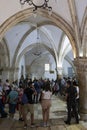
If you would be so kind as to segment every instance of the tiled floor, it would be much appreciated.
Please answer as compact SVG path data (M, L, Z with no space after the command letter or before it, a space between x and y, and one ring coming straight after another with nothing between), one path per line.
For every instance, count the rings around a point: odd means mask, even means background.
M42 121L42 117L41 108L40 104L36 104L34 105L35 109L35 126L36 127L32 128L29 126L25 129L30 130L32 130L30 129L35 130L87 130L87 123L83 121L80 121L80 124L76 125L74 119L72 121L71 125L69 126L64 123L64 121L66 118L66 103L61 100L57 97L53 96L52 99L52 105L50 113L50 123L49 121L50 126L48 127L41 127L40 125ZM23 122L18 121L18 112L16 112L15 117L15 119L11 120L8 118L0 119L0 130L24 130L23 126ZM29 121L29 117L30 117L28 113L28 123ZM28 124L30 124L29 122Z

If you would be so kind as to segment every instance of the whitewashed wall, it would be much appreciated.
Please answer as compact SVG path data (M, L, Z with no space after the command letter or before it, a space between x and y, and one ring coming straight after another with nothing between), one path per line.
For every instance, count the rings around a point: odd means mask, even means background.
M26 72L25 71L25 57L23 55L21 59L20 58L19 66L18 79L20 79L21 75L21 67L22 65L24 69L23 70L23 76L25 77Z
M55 81L56 77L56 68L55 70L56 66L54 61L50 66L50 70L55 72L53 73L48 72L50 71L45 71L44 76L44 78L49 78L50 80L54 79Z
M64 59L63 66L63 74L67 76L68 76L68 67L73 67L65 60Z

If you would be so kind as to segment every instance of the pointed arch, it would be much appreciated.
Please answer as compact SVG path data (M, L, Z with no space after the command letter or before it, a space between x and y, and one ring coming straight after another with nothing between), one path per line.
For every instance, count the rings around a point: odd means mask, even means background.
M58 15L54 13L52 13L52 16L49 16L46 10L44 11L43 9L39 9L41 10L37 11L38 14L44 16L42 17L46 17L50 19L50 22L51 20L54 24L54 25L58 27L64 31L68 37L71 43L74 55L74 59L77 55L78 57L78 51L77 46L75 42L75 37L73 33L73 28L62 18ZM26 9L24 10L19 12L8 19L0 26L0 35L1 33L0 38L0 42L3 37L5 32L10 28L20 22L32 15L33 13L32 9Z
M82 46L83 56L86 57L87 57L87 7L86 7L83 18L82 22L82 26L81 27L83 28L81 28L82 42Z
M10 65L10 59L9 48L8 47L5 39L3 39L0 43L2 46L2 50L4 55L3 56L3 60L2 58L4 65L2 66L6 67L9 67Z
M32 48L33 48L36 43L33 43L33 45L30 45L23 50L17 58L16 61L15 65L16 63L16 66L17 68L21 57L28 51ZM54 57L54 61L55 59L55 57L53 52L48 46L44 45L44 43L41 45L43 46L47 49L46 50L50 52L50 54ZM57 61L55 61L55 62L56 62Z

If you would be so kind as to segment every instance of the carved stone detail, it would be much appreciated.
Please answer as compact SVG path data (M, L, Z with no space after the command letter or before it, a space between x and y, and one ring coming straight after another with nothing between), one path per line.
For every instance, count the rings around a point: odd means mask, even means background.
M87 58L77 58L74 60L74 64L76 68L77 72L78 79L79 83L80 93L80 114L82 119L87 120Z
M74 64L78 72L79 71L86 71L87 73L87 58L77 58L74 60Z

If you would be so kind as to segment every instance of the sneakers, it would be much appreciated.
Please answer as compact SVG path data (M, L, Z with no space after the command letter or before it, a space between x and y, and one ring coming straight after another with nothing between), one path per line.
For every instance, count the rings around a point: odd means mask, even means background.
M32 128L36 126L35 125L33 122L30 127ZM25 123L24 128L27 128L29 126L26 124Z
M33 123L32 122L31 127L35 127L35 124Z
M26 125L25 123L24 128L27 128L27 124Z
M77 121L76 124L79 124L79 121Z
M66 121L64 121L66 125L67 124L70 125L70 122Z
M47 124L45 123L41 123L41 127L47 127Z
M19 118L19 121L25 121L21 118Z
M45 125L48 127L50 127L50 124L48 123Z

